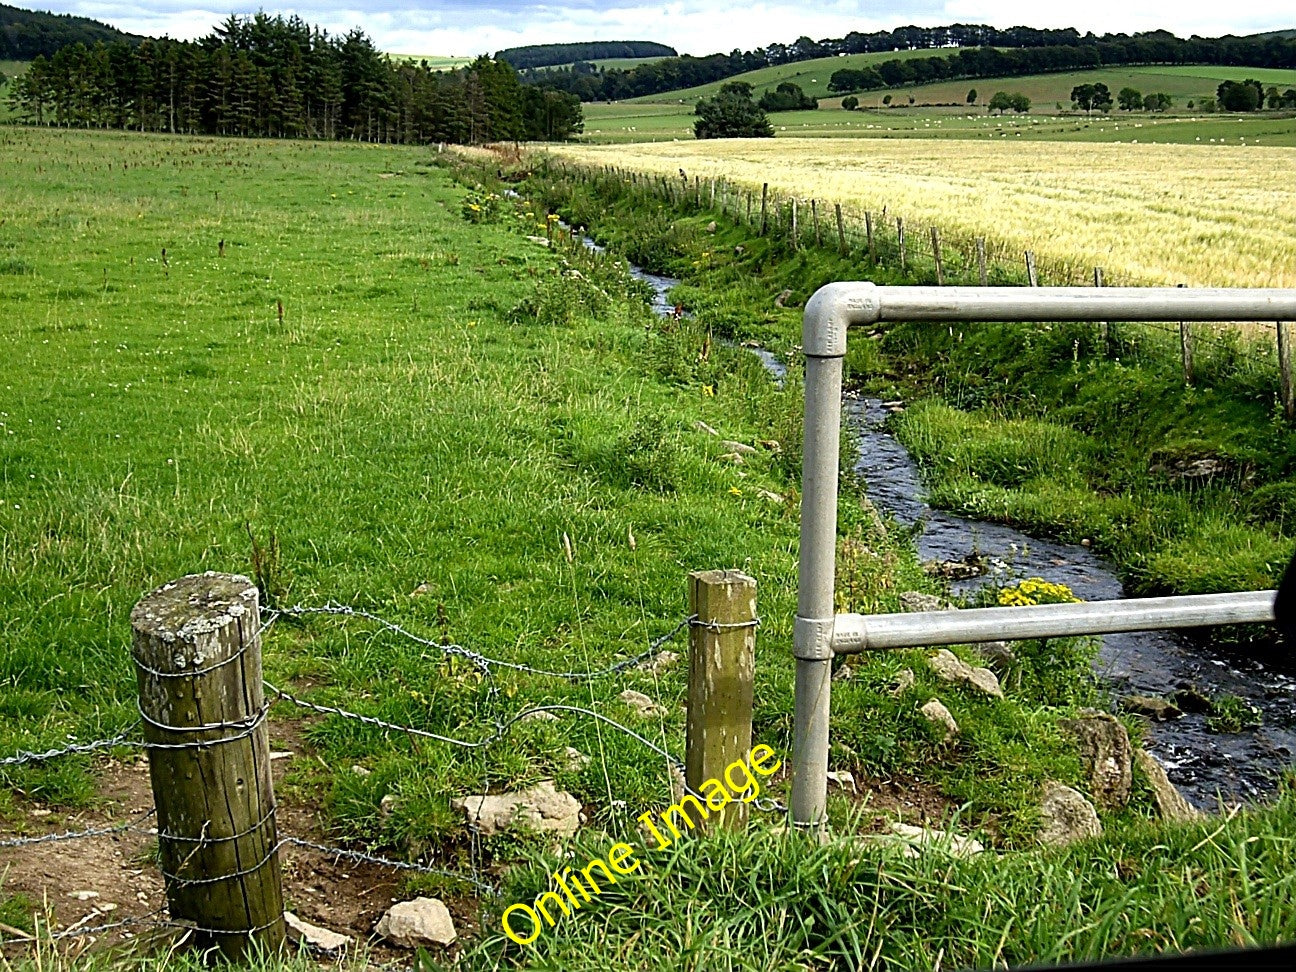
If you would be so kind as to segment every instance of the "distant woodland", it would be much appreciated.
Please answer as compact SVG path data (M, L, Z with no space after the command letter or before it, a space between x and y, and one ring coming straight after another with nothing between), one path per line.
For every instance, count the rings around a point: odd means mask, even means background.
M581 104L573 94L521 84L512 65L484 56L458 71L433 71L425 63L393 62L359 29L336 37L299 19L258 14L244 18L230 16L209 35L193 42L158 40L70 43L49 56L39 55L9 86L9 103L22 121L39 125L244 136L337 139L414 143L439 141L469 143L508 140L562 140L582 131Z
M1181 39L1163 30L1137 34L1081 34L1074 29L1044 30L1020 27L1002 30L983 25L954 25L936 28L903 27L893 31L847 34L843 39L816 41L804 36L793 43L703 57L677 56L627 69L602 69L586 61L564 68L524 69L523 81L571 92L584 101L611 100L652 95L719 81L757 68L839 55L922 49L933 49L932 57L883 60L863 73L860 83L839 88L843 90L901 86L947 80L1001 77L1136 64L1202 64L1296 69L1296 39L1289 31L1243 37Z
M676 57L678 53L674 48L657 43L642 41L613 41L521 46L502 50L495 54L495 59L506 61L519 70L612 59Z
M74 43L93 44L97 42L110 43L118 42L139 43L144 37L125 33L98 21L82 17L27 10L0 4L0 60L29 61L40 55L50 57L62 47Z

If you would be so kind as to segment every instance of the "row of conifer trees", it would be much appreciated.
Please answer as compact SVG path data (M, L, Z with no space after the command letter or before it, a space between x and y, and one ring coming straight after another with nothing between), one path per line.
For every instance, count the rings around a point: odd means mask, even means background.
M562 140L582 130L581 106L575 95L523 84L510 64L485 57L457 70L435 71L424 62L392 61L359 29L335 37L299 19L259 14L244 18L230 16L209 35L196 41L149 40L63 47L50 58L38 57L9 86L9 103L20 119L33 124L217 135L338 139L416 143L438 141L469 143L517 139Z

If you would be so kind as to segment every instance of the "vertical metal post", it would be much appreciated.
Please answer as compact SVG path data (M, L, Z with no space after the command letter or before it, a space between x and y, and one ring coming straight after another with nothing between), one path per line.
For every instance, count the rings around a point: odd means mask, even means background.
M802 337L805 351L805 413L797 618L794 633L794 652L797 657L792 765L791 824L797 827L815 829L823 825L826 808L832 636L835 615L834 596L838 477L843 361L846 349L846 319L831 311L835 304L831 285L820 290L807 305Z

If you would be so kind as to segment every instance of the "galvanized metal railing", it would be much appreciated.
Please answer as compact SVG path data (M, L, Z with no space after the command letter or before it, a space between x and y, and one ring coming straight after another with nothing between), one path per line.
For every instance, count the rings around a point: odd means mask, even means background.
M867 282L840 282L823 286L806 305L803 329L806 377L798 605L794 633L794 653L797 660L790 820L800 828L817 828L825 821L831 662L835 654L878 649L1273 621L1274 591L871 616L834 613L834 590L842 377L848 327L891 321L963 322L1100 321L1296 321L1296 289L1054 288L879 287Z

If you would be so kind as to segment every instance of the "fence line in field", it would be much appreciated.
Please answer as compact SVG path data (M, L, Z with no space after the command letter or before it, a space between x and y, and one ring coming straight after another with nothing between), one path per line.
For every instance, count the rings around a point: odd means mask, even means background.
M451 871L277 833L265 718L274 702L283 701L309 711L416 738L425 738L471 750L493 746L534 713L563 712L615 729L665 759L673 775L672 789L702 800L700 771L716 776L715 762L733 759L733 727L747 725L746 749L750 748L752 660L756 627L754 581L734 572L691 574L690 612L636 655L591 671L555 671L487 656L461 645L438 643L371 612L336 603L269 609L263 622L249 581L229 575L193 575L159 589L139 604L132 616L135 661L141 673L140 720L112 737L40 751L22 751L0 761L0 767L42 763L61 757L124 747L145 750L152 765L155 805L143 819L158 816L156 828L138 822L0 840L0 850L135 834L158 838L169 906L144 916L36 936L1 926L10 941L59 941L142 925L183 930L234 958L254 943L273 947L284 937L278 857L284 847L301 847L337 857L462 881L486 895L496 893L478 869L478 829L471 818L471 874ZM576 682L611 676L654 657L686 628L696 649L690 653L688 755L684 760L633 729L593 709L567 704L534 705L508 718L491 721L488 733L476 739L460 739L307 700L260 679L260 637L281 618L323 616L363 620L418 645L473 664L490 680L495 667ZM199 679L234 679L247 675L270 695L262 705L246 687L236 693L252 711L246 718L211 720L193 726L169 725L184 714L168 701L166 721L148 715L163 698L197 698ZM173 645L186 639L160 635L167 648L159 658L147 654L153 625L176 624L173 605L153 612L144 606L188 582L199 593L184 600L193 641L207 640L187 666ZM204 584L229 584L245 585L238 597L252 597L253 625L243 631L244 603L221 618L227 631L200 614L213 600ZM194 830L192 815L175 814L186 802L171 791L188 787L198 794L203 806L231 807ZM243 920L206 896L237 880L247 911ZM189 773L184 782L170 769L199 758L219 761L225 773ZM239 811L244 776L256 780L247 791L264 791L259 809ZM734 707L732 668L744 665L748 699ZM221 852L233 848L235 857L197 862L199 876L181 875L199 853ZM250 866L238 864L237 849L246 841L262 840ZM752 801L760 812L786 813L784 803L767 797ZM203 738L182 742L159 742L159 734L197 732ZM728 588L737 577L751 596L735 599ZM248 761L241 765L229 742L249 751ZM492 681L489 697L499 698ZM745 804L737 814L745 822Z
M894 266L918 284L977 286L1010 285L1025 280L1027 286L1114 286L1120 284L1100 267L1090 268L1077 261L1040 261L1032 250L1019 251L981 236L948 234L935 224L920 225L884 207L879 211L787 193L765 181L759 189L721 177L703 179L680 170L679 177L645 173L613 165L595 166L552 161L547 164L569 179L588 184L612 182L686 212L712 212L762 236L785 241L792 251L813 247L832 250L873 267ZM1296 325L1286 322L1255 322L1261 329L1273 329L1276 338L1264 345L1230 340L1204 326L1181 322L1178 327L1150 328L1145 322L1131 326L1170 333L1179 345L1184 382L1193 385L1203 363L1194 358L1194 347L1204 343L1223 355L1247 357L1278 378L1278 392L1286 419L1296 421L1296 370L1291 349L1296 343ZM1104 321L1096 326L1094 347L1086 351L1101 356L1138 350L1125 329Z

